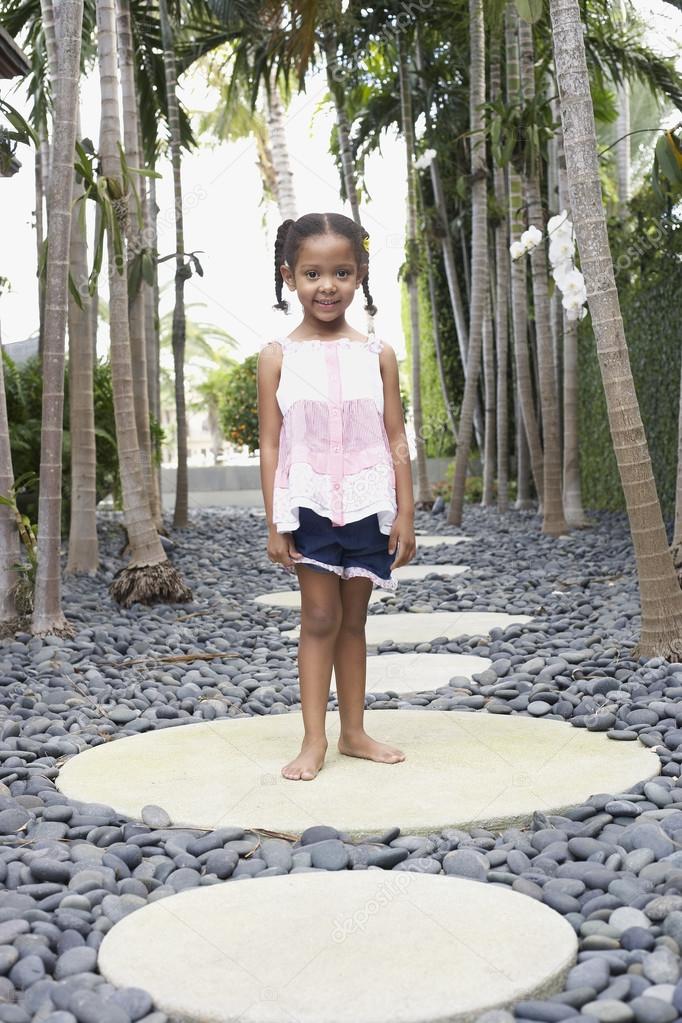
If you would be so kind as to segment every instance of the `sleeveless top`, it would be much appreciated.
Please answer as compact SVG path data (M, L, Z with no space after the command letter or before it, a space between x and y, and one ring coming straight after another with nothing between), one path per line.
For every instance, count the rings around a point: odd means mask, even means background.
M344 338L328 341L313 339L298 341L285 337L274 338L283 350L280 381L275 395L283 416L273 494L273 520L279 533L299 529L299 507L304 506L331 520L332 526L343 526L376 513L380 532L389 534L397 512L394 465L383 418L383 384L378 362L383 342L371 333L365 342Z

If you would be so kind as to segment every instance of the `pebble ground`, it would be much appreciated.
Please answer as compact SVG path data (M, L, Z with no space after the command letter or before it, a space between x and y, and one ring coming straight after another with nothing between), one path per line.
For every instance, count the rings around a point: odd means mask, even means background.
M416 644L382 643L377 653L410 651L467 653L490 658L493 664L473 679L455 678L434 692L368 694L366 707L532 715L565 720L575 727L604 731L612 741L638 741L654 749L661 761L661 776L623 792L598 792L563 816L536 812L528 826L496 834L481 828L450 829L424 837L401 833L400 820L389 830L354 841L330 824L309 829L295 842L241 830L238 820L214 832L176 828L162 807L147 807L139 824L108 806L70 800L54 786L61 763L81 750L139 732L225 717L287 713L300 708L295 645L285 633L298 622L297 612L252 603L257 594L298 585L283 569L267 560L264 520L245 508L193 510L191 528L175 532L172 558L195 593L192 605L120 608L108 597L107 586L118 567L122 537L118 516L104 513L100 517L102 568L95 578L65 578L64 611L77 630L74 639L34 638L25 632L0 642L0 1023L173 1023L140 988L115 989L97 971L97 948L114 923L148 903L191 887L290 872L359 869L404 870L463 876L488 884L509 886L563 914L579 936L579 954L560 994L479 1015L477 1023L574 1020L578 1023L673 1023L682 1019L682 663L631 657L640 624L638 590L626 517L616 513L591 513L592 525L558 540L543 536L535 513L512 511L506 516L467 504L462 530L447 526L443 516L417 511L415 527L425 532L467 535L473 543L419 551L413 563L466 562L472 571L459 577L406 582L368 612L483 610L534 615L533 623L492 630L490 637Z

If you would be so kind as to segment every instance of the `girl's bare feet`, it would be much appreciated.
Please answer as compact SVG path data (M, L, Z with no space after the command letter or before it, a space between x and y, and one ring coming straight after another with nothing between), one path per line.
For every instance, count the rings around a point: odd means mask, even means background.
M316 739L311 740L304 738L300 753L297 757L282 768L281 773L284 777L293 780L313 780L322 768L328 745L326 738Z
M407 756L399 749L373 739L363 732L356 735L348 736L341 735L338 742L339 752L345 755L358 757L386 763L397 763L405 760Z

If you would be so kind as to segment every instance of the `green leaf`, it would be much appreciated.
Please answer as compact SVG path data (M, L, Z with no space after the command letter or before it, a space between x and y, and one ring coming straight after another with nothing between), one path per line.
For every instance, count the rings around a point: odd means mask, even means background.
M69 291L73 298L81 310L85 309L84 308L81 297L75 284L71 271L69 269L68 278L68 283Z
M678 163L673 146L666 134L658 139L655 152L658 159L660 171L664 174L672 186L682 187L682 169Z
M152 288L154 284L154 262L150 253L146 250L144 250L141 255L141 263L142 275L146 283Z

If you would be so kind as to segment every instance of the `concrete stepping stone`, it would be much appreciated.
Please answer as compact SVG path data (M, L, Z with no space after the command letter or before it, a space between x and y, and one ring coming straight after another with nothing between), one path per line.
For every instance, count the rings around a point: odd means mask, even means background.
M413 643L430 642L437 638L445 636L449 639L455 639L463 635L472 636L482 635L487 636L492 628L499 627L503 629L512 624L525 624L534 620L531 616L491 612L470 611L466 612L398 612L394 614L368 615L365 630L367 645L376 645L391 639L398 643ZM282 632L282 636L297 640L300 636L300 624L293 629Z
M451 679L457 677L469 679L474 675L486 670L492 663L491 659L466 655L446 654L412 653L398 654L389 653L367 658L366 685L366 692L385 692L389 690L399 694L435 690L448 685ZM336 690L336 677L332 670L331 690Z
M486 712L368 710L364 717L369 735L404 750L407 759L391 765L340 754L337 748L340 721L337 711L326 714L327 759L317 778L310 782L283 778L280 770L299 750L303 732L301 713L223 719L151 731L107 742L71 757L62 767L55 783L71 799L105 804L130 817L140 820L142 808L150 803L165 808L174 825L209 829L232 825L297 834L322 821L355 835L399 825L405 833L428 833L452 826L467 828L479 825L497 829L528 822L536 809L551 814L582 803L593 793L625 791L636 782L652 778L660 772L659 756L639 742L614 742L604 734L572 727L567 723L522 715L498 716Z
M191 889L149 904L124 918L105 935L98 953L98 969L111 984L143 988L151 994L157 1008L171 1017L199 1023L317 1023L323 1019L336 1023L376 1023L378 1018L404 1023L421 1023L425 1020L469 1021L487 1009L509 1007L521 998L543 997L560 990L577 954L577 937L569 922L546 905L511 889L455 877L368 870L270 876L244 884L226 883Z

